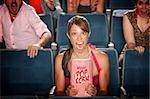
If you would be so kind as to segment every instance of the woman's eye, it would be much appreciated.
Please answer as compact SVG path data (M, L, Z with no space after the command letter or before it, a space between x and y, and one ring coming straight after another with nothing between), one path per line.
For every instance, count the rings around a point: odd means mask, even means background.
M81 33L84 35L85 35L88 33L86 32Z
M72 35L76 35L75 31L73 34L72 32Z
M75 36L78 34L75 32L74 32L70 35Z

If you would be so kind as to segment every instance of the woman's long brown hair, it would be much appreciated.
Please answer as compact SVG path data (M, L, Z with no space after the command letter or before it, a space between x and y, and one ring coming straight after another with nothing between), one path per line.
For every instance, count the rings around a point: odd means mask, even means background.
M67 24L68 27L68 31L67 29L68 32L68 35L70 35L70 30L73 24L77 25L78 26L84 31L88 33L90 33L90 30L89 23L85 17L81 16L76 16L72 17L68 22L68 26ZM62 61L62 65L63 69L65 72L64 73L68 72L70 71L65 71L69 69L66 69L69 61L70 61L73 51L73 45L72 47L71 43L69 39L69 45L70 45L68 49L65 51L64 56ZM66 74L65 75L66 77Z

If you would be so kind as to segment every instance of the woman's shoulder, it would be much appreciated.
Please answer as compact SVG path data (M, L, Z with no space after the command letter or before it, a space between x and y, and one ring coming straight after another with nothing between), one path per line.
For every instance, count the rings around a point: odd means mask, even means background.
M58 61L61 61L63 59L64 53L63 51L62 53L59 53L58 56L57 54L55 59Z
M97 62L101 65L100 66L101 69L106 67L107 65L108 63L109 65L109 58L106 52L103 51L99 49L93 49L93 53L95 54Z
M93 51L94 55L96 55L96 57L100 58L98 59L103 59L108 58L107 52L106 54L104 51L103 51L99 49L95 49L97 48L93 49L92 48L92 53Z
M89 46L94 55L102 57L107 57L107 54L103 51L97 48L96 47L96 46L90 43L89 42Z
M136 9L132 9L134 10L129 10L124 13L124 15L130 16L134 16L136 11Z

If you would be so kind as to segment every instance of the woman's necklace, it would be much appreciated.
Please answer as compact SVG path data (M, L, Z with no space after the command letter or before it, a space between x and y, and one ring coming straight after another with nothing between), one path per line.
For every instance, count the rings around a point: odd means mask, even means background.
M73 57L78 58L84 59L89 57L90 56L90 52L88 47L88 53L86 53L80 54L74 51L73 53Z

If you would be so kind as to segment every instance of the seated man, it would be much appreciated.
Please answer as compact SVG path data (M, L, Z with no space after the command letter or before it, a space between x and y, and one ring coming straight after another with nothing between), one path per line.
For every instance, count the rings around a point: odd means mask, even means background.
M38 54L38 49L43 47L50 39L51 38L51 34L47 27L42 21L36 13L34 9L30 6L26 4L23 0L4 0L5 3L4 4L0 6L0 42L2 42L2 38L4 38L5 44L7 49L28 49L27 54L29 56L32 58Z

